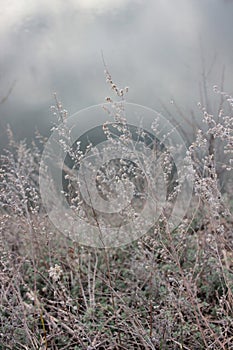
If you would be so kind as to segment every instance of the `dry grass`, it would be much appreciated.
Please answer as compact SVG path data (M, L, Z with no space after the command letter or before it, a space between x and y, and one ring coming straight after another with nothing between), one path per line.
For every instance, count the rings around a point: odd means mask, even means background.
M29 149L23 142L16 144L8 129L10 142L9 151L1 160L1 184L0 188L2 208L0 222L1 235L0 256L0 298L1 302L0 317L0 349L66 350L93 349L103 350L112 349L233 349L233 232L231 186L230 192L220 193L219 188L219 177L227 172L226 168L220 171L215 168L214 153L217 142L221 144L222 149L228 150L228 168L232 167L232 117L224 118L224 111L215 118L202 109L204 120L209 128L206 134L199 132L189 149L195 171L195 188L190 215L174 230L170 230L166 217L162 217L151 231L139 240L125 247L108 249L98 249L81 246L57 232L49 221L41 203L38 185L38 169L41 151L35 145ZM123 94L113 83L110 74L106 72L108 81L119 96ZM204 159L198 158L203 145L210 151ZM229 104L233 100L227 97Z

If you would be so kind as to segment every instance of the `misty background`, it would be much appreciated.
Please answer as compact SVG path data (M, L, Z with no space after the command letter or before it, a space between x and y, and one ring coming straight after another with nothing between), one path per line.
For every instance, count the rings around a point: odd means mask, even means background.
M213 112L219 99L213 92L213 85L221 85L222 75L224 70L224 90L233 94L233 2L229 0L64 0L0 0L0 117L0 145L6 144L5 126L9 122L17 139L32 138L36 126L44 134L48 135L54 119L49 107L54 104L53 92L57 92L58 97L71 115L81 109L104 102L105 97L112 94L105 80L101 50L114 82L121 87L129 86L127 101L147 106L183 123L183 118L176 105L183 111L187 126L193 115L200 116L197 104L201 98L201 85L204 68L211 108Z

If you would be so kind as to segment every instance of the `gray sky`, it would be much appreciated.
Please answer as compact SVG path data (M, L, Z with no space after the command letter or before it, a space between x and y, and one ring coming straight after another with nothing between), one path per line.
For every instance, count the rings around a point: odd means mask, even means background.
M212 86L220 83L223 65L225 65L225 90L233 93L233 1L225 0L60 0L1 0L0 15L0 101L15 81L14 88L6 101L0 105L0 114L1 138L3 138L3 125L9 122L20 138L30 135L35 125L43 127L43 131L48 130L52 123L52 117L48 108L53 103L52 94L55 90L70 114L81 109L104 101L105 97L111 93L105 81L101 49L113 78L118 85L131 87L126 100L162 111L161 101L174 113L174 117L180 119L170 102L173 98L188 115L191 109L198 113L196 105L200 99L199 84L201 80L201 51L203 51L206 69L212 68L211 73L208 77L208 87L212 98Z

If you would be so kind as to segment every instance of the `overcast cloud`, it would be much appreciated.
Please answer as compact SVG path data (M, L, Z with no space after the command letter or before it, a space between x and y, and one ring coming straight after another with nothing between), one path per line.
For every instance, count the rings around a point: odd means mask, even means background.
M233 27L233 1L215 0L71 0L66 1L56 0L10 0L1 0L0 19L0 98L4 97L11 86L15 83L13 91L5 102L0 105L1 136L3 139L3 125L9 122L21 138L30 134L35 125L48 130L52 123L48 107L53 103L52 94L55 90L71 114L85 107L102 102L110 92L105 82L101 49L114 80L121 85L130 87L128 101L141 104L162 111L161 101L170 108L169 103L173 98L187 112L194 108L200 98L199 85L201 78L201 44L207 70L212 67L211 73L208 77L208 85L211 92L212 85L220 83L223 64L225 68L225 90L233 92L233 51L232 47Z

